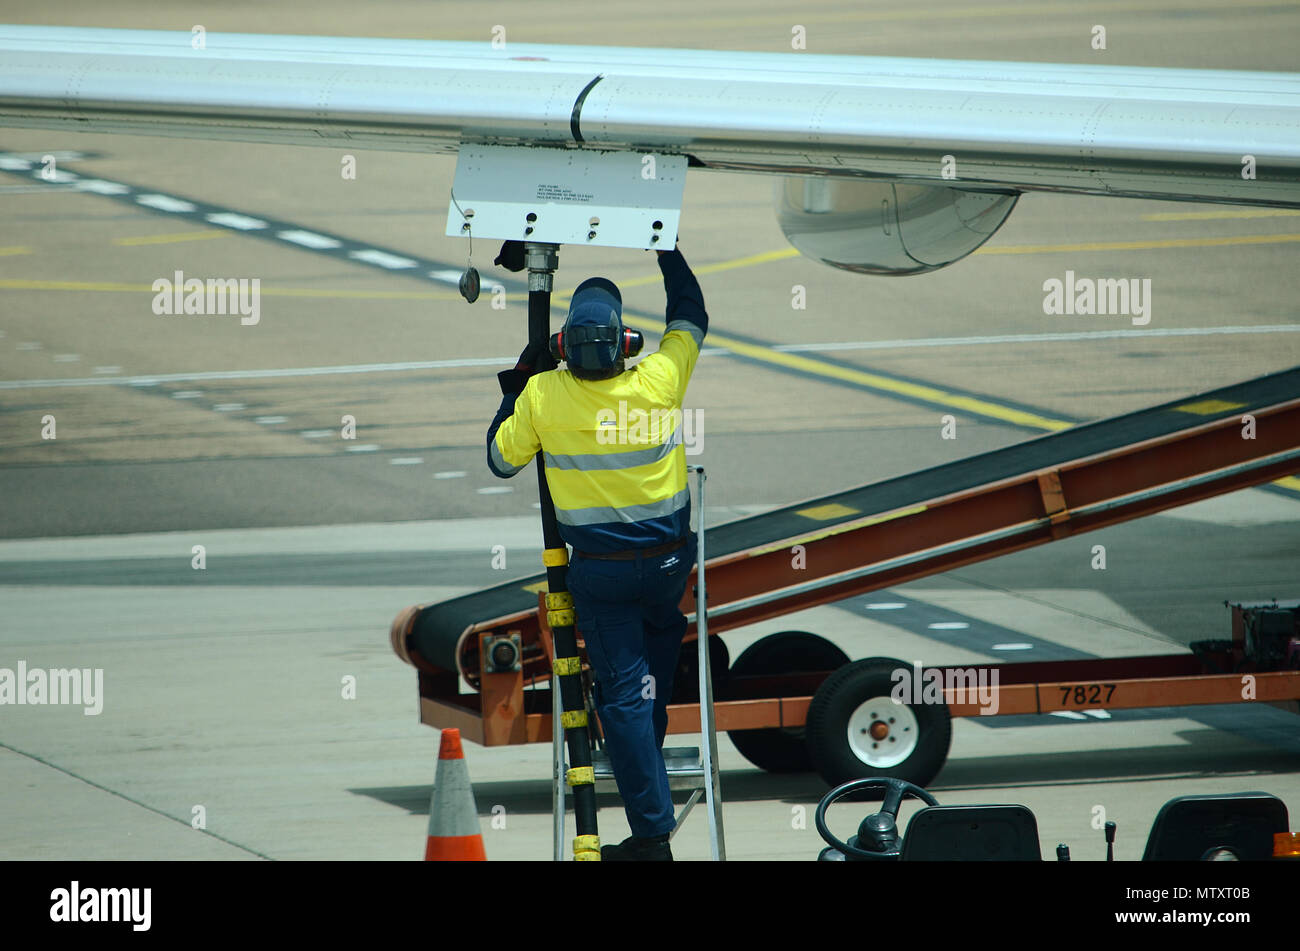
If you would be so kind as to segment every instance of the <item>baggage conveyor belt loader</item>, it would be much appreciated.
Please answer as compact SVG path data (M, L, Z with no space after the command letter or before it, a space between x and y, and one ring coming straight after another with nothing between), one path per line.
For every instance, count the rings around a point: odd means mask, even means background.
M942 703L892 704L890 673L905 663L881 657L851 662L837 647L816 635L791 632L773 635L750 647L728 671L726 648L715 636L744 625L844 599L1300 472L1300 367L1116 417L1078 426L1012 446L710 528L708 578L710 656L714 674L717 729L728 731L739 750L759 767L777 771L815 767L832 786L858 777L893 776L924 786L940 770L949 749L950 717L980 714L974 691L945 686ZM439 728L458 727L463 737L488 746L552 741L550 646L544 606L545 576L537 575L443 602L406 608L393 622L390 633L394 653L418 670L420 721ZM1300 695L1300 605L1234 605L1232 640L1200 643L1191 652L1143 657L994 664L997 715L1241 702L1247 674L1253 701L1296 706ZM669 733L699 732L699 699L688 693L695 674L681 671L669 714ZM690 585L682 605L695 631Z

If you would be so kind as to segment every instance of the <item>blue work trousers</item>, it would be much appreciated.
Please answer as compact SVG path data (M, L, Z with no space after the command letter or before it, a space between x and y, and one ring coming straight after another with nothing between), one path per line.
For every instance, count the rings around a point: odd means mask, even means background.
M693 533L682 548L669 553L626 560L587 559L575 552L566 580L574 600L578 630L584 639L594 677L593 698L610 760L632 834L644 838L668 834L674 828L674 811L661 751L667 728L667 706L672 692L674 676L687 623L679 608L698 549Z

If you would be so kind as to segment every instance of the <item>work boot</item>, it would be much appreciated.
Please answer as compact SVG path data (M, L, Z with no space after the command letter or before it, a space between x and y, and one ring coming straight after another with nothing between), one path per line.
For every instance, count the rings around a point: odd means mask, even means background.
M602 861L673 861L669 840L669 835L664 835L648 838L629 837L617 845L604 845L601 850Z

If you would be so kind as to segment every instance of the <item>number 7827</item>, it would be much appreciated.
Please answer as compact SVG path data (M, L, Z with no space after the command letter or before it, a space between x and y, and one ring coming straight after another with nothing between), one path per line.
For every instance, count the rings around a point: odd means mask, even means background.
M1061 690L1060 704L1064 706L1104 705L1110 702L1116 688L1115 684L1092 683L1094 684L1058 685L1057 689Z

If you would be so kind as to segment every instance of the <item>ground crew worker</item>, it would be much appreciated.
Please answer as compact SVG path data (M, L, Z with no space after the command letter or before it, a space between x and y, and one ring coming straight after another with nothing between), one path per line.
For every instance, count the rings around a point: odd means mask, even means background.
M564 358L568 368L531 374L534 352L526 348L517 367L498 374L504 398L487 434L488 467L503 479L516 475L541 448L560 535L574 550L566 579L594 676L593 697L632 837L602 849L603 860L672 860L668 837L674 826L674 814L662 752L673 679L687 623L679 607L696 555L696 539L690 528L690 500L680 407L709 323L700 287L680 251L656 252L667 295L666 329L658 351L628 369L620 292L612 282L598 277L585 280L573 293L563 331L552 345Z

